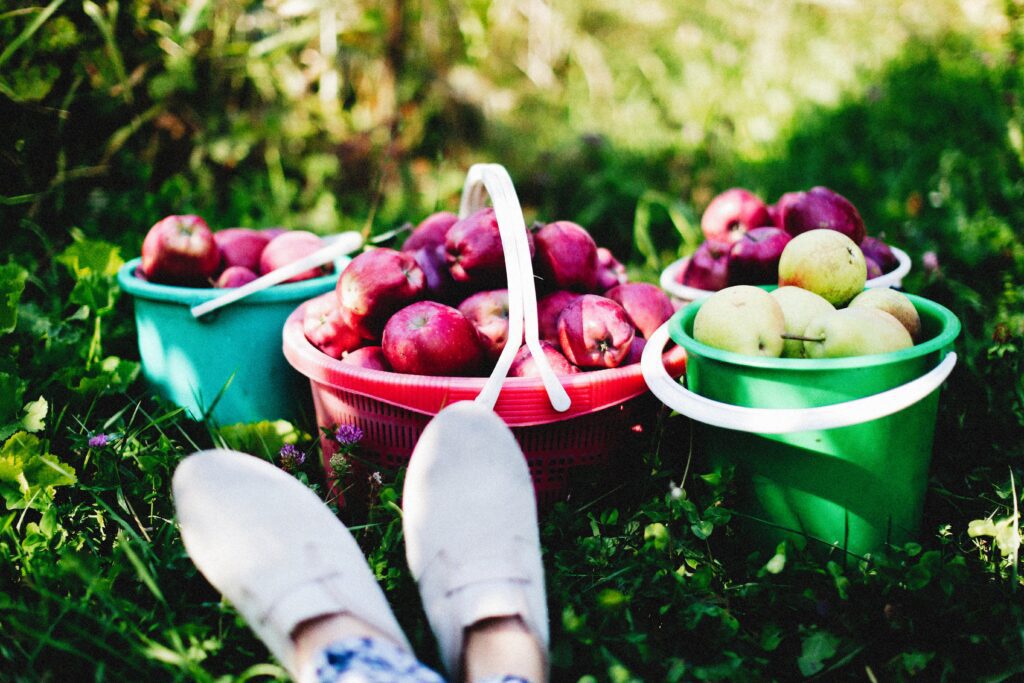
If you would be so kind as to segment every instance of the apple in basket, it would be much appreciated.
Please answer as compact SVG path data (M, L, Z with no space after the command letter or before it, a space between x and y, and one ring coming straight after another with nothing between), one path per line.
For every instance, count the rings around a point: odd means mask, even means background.
M898 265L898 261L891 249L882 239L869 236L865 236L859 245L867 261L869 259L879 266L881 273L887 273L895 269Z
M677 281L686 286L708 291L717 291L729 285L729 275L731 243L708 239L704 241L690 257L685 266L678 274Z
M841 232L829 229L818 229L804 232L792 238L785 247L779 261L778 286L793 285L816 293L837 307L844 306L863 289L866 282L866 264L863 254L854 241Z
M734 285L716 292L703 302L695 315L693 323L693 337L697 341L715 348L753 356L780 357L784 347L785 321L782 307L767 291L751 285Z
M265 274L309 255L323 247L323 241L319 236L309 231L295 230L282 233L269 241L261 253L259 261L259 269L261 274ZM319 277L333 268L331 264L323 266L311 268L290 278L284 282L295 282Z
M536 267L537 273L548 289L562 289L583 292L591 292L596 289L598 280L598 247L590 235L581 225L568 221L558 221L544 225L537 230L534 236L536 243Z
M493 208L484 208L454 223L447 231L445 237L446 258L452 278L457 282L471 283L476 289L498 287L507 283L504 253L497 219ZM527 233L531 256L535 253L533 238Z
M211 230L201 217L193 215L172 215L164 218L152 226L143 241L140 270L148 281L166 284L201 287L207 285L219 268L221 257Z
M773 224L764 201L749 190L742 188L731 188L715 196L705 209L701 219L701 229L707 240L730 243L736 241L749 229Z
M537 300L539 338L543 340L548 341L557 346L559 345L558 328L558 318L569 303L580 296L579 293L566 290L558 290L541 297Z
M751 229L732 245L729 258L728 277L730 284L749 284L754 285L771 283L777 280L779 259L791 236L781 228L767 226Z
M602 292L606 291L617 285L628 283L628 278L625 267L614 255L610 250L604 247L597 247L598 263L596 290Z
M232 267L241 266L255 273L260 270L260 260L263 250L274 236L267 232L248 228L228 228L214 232L213 236L221 255L221 267L226 270Z
M540 372L537 363L528 347L524 344L516 354L509 369L508 376L513 377L540 377ZM562 352L553 343L541 340L540 345L542 351L553 371L557 375L578 374L580 369L568 361Z
M457 215L450 212L437 212L429 216L419 223L402 245L401 250L413 252L423 248L443 248L445 244L445 236L450 227L459 220Z
M354 350L362 344L363 340L359 332L350 325L342 315L339 305L334 297L318 297L306 303L303 319L303 330L307 340L327 355L339 360L346 353Z
M865 226L860 214L851 202L841 195L825 187L817 186L806 192L794 192L783 195L777 204L780 220L780 226L793 237L813 229L830 229L840 232L859 245L865 236Z
M487 290L473 294L459 304L458 309L474 326L479 334L484 345L487 358L492 361L496 360L501 353L508 339L509 327L509 296L507 288L496 290Z
M412 254L387 248L378 248L361 253L351 260L340 276L336 289L338 301L346 321L366 339L378 339L388 320L397 310L421 298L425 289L425 276Z
M619 285L607 291L604 296L620 304L625 311L628 319L642 337L648 338L667 320L674 314L675 310L667 294L659 287L650 283L640 282Z
M432 301L419 301L402 308L391 316L384 327L381 344L384 355L394 371L402 373L437 376L473 376L481 370L485 357L484 346L473 324L457 309Z
M215 287L220 288L230 288L239 287L254 280L258 277L252 270L246 267L237 265L231 266L222 271L215 283Z
M341 358L342 363L368 369L384 371L391 371L392 369L385 356L381 346L366 346L354 350L344 354Z
M581 368L611 368L619 366L627 355L636 332L622 306L608 298L592 294L584 294L570 302L560 315L558 325L560 347L568 360Z

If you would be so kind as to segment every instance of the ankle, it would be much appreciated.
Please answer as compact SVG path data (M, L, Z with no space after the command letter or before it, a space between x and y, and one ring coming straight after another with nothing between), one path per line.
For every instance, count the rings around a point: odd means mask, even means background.
M544 683L546 679L546 654L539 641L518 615L483 619L465 629L463 657L463 679L469 683L489 677L510 676L522 678L534 683Z
M405 645L368 623L346 612L325 615L304 621L297 625L290 635L295 645L295 658L297 671L303 671L308 663L323 650L333 643L350 638L368 638L390 643L404 649Z

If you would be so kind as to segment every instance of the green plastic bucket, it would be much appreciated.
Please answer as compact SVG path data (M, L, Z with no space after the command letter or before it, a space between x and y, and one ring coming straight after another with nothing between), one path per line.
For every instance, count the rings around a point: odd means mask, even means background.
M892 353L833 359L779 359L748 356L713 348L692 339L692 324L702 302L689 303L662 326L647 345L642 363L648 386L664 403L699 422L699 445L711 466L734 466L738 495L737 506L747 538L758 548L771 549L782 540L819 542L860 556L914 538L920 525L938 406L938 389L957 361L951 347L961 328L958 320L948 308L909 294L922 319L921 342L910 348ZM660 365L660 351L670 338L687 351L686 388L671 380Z
M175 404L186 409L193 418L200 419L207 415L220 424L282 419L296 420L310 413L308 382L287 363L282 352L282 329L288 317L303 301L335 288L340 266L332 274L304 281L276 285L197 319L190 312L191 307L215 298L224 293L224 289L179 287L147 282L134 276L140 258L125 263L118 273L118 281L123 290L133 297L140 357L145 378L158 393Z

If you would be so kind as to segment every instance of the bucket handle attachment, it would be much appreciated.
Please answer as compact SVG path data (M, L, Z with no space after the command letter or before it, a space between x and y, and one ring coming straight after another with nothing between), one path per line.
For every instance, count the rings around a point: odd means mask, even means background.
M525 327L525 342L535 361L551 404L556 411L565 412L571 405L571 399L553 371L540 345L536 292L527 236L527 230L518 198L507 170L499 164L475 164L469 169L461 198L459 217L463 218L486 206L486 198L489 193L498 225L504 253L509 292L509 331L506 343L491 374L477 398L477 402L493 409L508 371L523 341Z
M920 401L937 389L951 372L957 361L957 353L951 352L934 368L924 375L902 385L873 395L826 406L796 409L782 408L755 408L738 406L709 399L686 388L671 378L663 366L661 354L669 339L668 323L664 323L650 338L642 353L641 366L643 376L652 393L672 409L693 419L709 425L739 431L766 434L779 434L830 429L858 424L891 415Z

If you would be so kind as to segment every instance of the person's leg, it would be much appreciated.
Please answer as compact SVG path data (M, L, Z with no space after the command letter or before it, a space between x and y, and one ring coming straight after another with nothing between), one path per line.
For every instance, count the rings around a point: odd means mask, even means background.
M540 683L546 679L546 653L537 638L519 616L505 616L478 621L466 629L463 650L463 674L466 681L500 680L504 677L509 676L535 683Z
M548 622L534 490L525 459L508 426L490 410L469 401L450 405L429 423L414 450L406 476L403 494L403 525L409 566L417 582L427 617L438 641L445 666L454 679L476 681L507 676L541 683L547 679Z
M226 597L294 678L310 678L333 643L369 643L412 660L411 650L355 540L339 520L314 493L291 476L263 460L236 451L214 450L192 454L178 465L173 480L173 492L180 530L187 553L207 580ZM325 671L329 673L340 667L329 667Z

